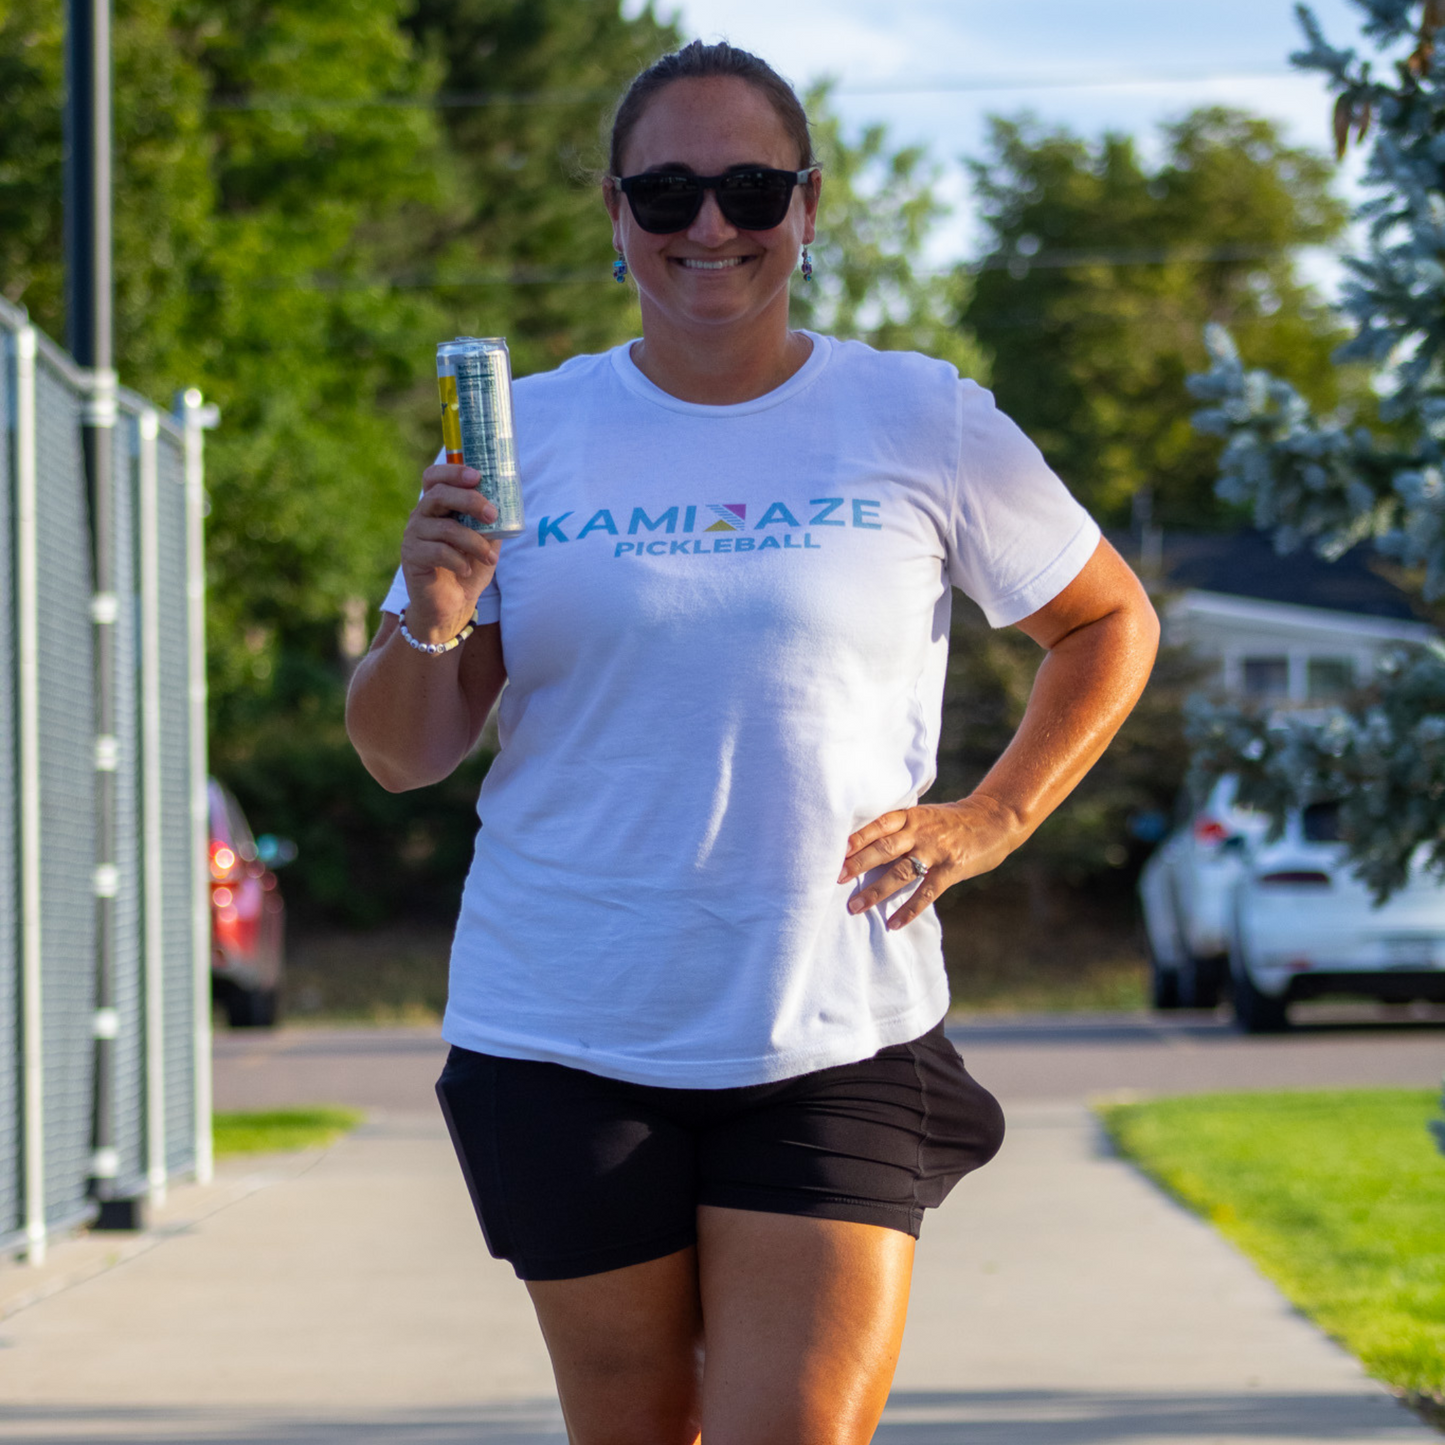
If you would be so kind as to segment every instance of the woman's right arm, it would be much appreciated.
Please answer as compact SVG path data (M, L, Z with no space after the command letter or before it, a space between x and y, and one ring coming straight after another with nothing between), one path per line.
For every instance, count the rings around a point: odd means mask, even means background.
M400 633L398 619L388 615L351 681L346 710L347 733L368 771L388 791L399 792L440 781L451 773L472 748L506 679L498 623L483 625L460 647L441 655L427 654L409 645ZM420 642L444 642L458 635L471 619L479 597L495 573L499 544L452 520L452 512L465 512L488 524L495 519L497 509L474 489L479 474L461 466L437 464L423 474L423 494L407 523L402 544L402 566L409 594L406 612L408 631Z

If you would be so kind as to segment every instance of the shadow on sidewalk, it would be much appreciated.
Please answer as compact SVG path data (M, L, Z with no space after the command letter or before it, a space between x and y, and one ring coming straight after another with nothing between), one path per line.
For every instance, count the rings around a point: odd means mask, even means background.
M1127 1445L1147 1441L1183 1445L1274 1444L1369 1445L1426 1440L1430 1434L1413 1415L1383 1394L1361 1393L1349 1395L1262 1392L1189 1394L1063 1391L894 1392L875 1440L878 1445ZM474 1408L320 1416L240 1409L11 1407L0 1410L0 1439L18 1445L99 1445L138 1440L164 1445L410 1445L567 1445L557 1402L541 1399Z
M117 1407L11 1406L0 1408L0 1439L8 1445L110 1445L114 1442L153 1442L157 1445L354 1445L567 1445L562 1416L556 1400L535 1400L462 1409L358 1412L354 1415L290 1415L274 1409L121 1406Z
M1350 1395L1260 1391L1240 1393L1041 1391L894 1392L875 1438L877 1445L1113 1445L1160 1441L1212 1445L1216 1442L1318 1442L1322 1445L1363 1445L1367 1442L1416 1441L1429 1437L1419 1419L1389 1396L1368 1386Z

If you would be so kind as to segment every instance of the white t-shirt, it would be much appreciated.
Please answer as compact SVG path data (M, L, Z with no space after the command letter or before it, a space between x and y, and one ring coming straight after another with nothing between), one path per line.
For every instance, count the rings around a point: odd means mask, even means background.
M923 1034L945 1014L949 996L934 912L890 933L881 907L855 917L845 907L860 885L837 884L848 834L884 812L913 805L934 780L953 584L975 599L995 626L1017 622L1050 601L1082 570L1100 531L988 393L940 361L809 334L814 348L805 366L774 392L735 406L689 404L658 389L632 363L628 345L518 381L514 393L527 531L503 543L495 581L477 607L481 623L499 621L508 681L499 703L499 751L481 787L479 832L453 947L444 1038L473 1051L560 1063L639 1083L710 1088L762 1083L860 1059ZM400 573L383 607L399 612L407 597Z

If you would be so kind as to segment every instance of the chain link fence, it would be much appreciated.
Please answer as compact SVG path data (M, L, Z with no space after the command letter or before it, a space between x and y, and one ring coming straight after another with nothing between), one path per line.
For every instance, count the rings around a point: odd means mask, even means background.
M173 415L79 367L14 309L0 301L0 1248L42 1259L49 1236L95 1216L99 1200L161 1198L171 1177L210 1173L210 935L206 800L201 438L210 419L197 394L188 392ZM112 496L102 508L88 494L81 426L110 427ZM93 584L95 516L107 516L114 590L98 595ZM98 735L95 683L102 649L109 649L114 705L112 730ZM97 772L113 773L112 839L98 825ZM108 926L96 926L100 899L106 900Z

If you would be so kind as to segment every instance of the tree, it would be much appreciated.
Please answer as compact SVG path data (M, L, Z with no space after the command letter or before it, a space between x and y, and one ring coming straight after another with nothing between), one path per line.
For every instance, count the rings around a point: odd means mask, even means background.
M970 333L952 323L969 291L969 279L957 272L930 276L917 267L929 233L946 209L936 196L938 169L921 146L891 149L886 126L874 123L850 139L829 103L830 85L820 84L804 100L812 122L815 152L822 166L823 182L815 242L811 248L816 274L812 282L794 281L792 313L796 323L842 337L862 339L881 349L915 349L954 363L963 375L985 381L989 362Z
M63 87L63 37L61 8L47 0L0 0L0 93L5 99L5 124L0 127L0 288L8 301L19 302L25 295L58 297L63 284L59 195L63 157L63 138L58 100ZM44 314L31 302L32 315Z
M429 107L396 108L382 102L428 94L433 80L398 26L399 0L293 0L283 8L242 0L118 0L114 28L116 359L125 382L161 400L183 385L198 385L222 407L223 425L209 444L210 672L217 755L262 716L305 700L334 656L336 621L348 593L374 587L385 566L380 517L389 512L402 468L414 473L414 453L397 424L397 401L429 360L428 346L441 324L428 298L389 287L382 218L436 201L440 135ZM0 63L15 81L19 127L5 130L0 199L6 288L48 332L64 335L60 234L61 7L57 0L20 0L0 30Z
M169 350L184 332L190 266L204 242L212 201L204 123L205 87L193 64L175 43L169 0L120 0L113 25L114 108L116 205L114 219L116 348L128 383L152 389L165 369ZM5 124L0 129L0 286L8 300L24 304L37 324L61 341L65 334L62 219L64 8L57 0L13 0L0 6L0 92L5 98Z
M1249 508L1257 526L1272 532L1281 551L1308 544L1327 559L1369 542L1430 600L1445 597L1445 276L1439 262L1445 189L1440 137L1445 128L1445 52L1436 45L1445 10L1439 0L1355 0L1366 14L1365 33L1389 61L1378 79L1369 61L1329 45L1309 10L1297 8L1308 41L1293 63L1325 74L1336 95L1335 120L1340 149L1376 126L1365 184L1372 194L1358 213L1369 229L1367 251L1351 260L1342 306L1355 331L1337 360L1371 365L1386 428L1364 426L1347 413L1320 414L1285 380L1262 369L1246 370L1233 339L1220 328L1209 333L1212 369L1190 382L1193 393L1210 404L1197 418L1201 430L1225 437L1218 489L1228 501ZM1357 872L1383 898L1403 884L1420 849L1435 870L1445 873L1445 648L1436 645L1391 656L1355 705L1320 716L1271 717L1197 704L1190 723L1198 778L1237 771L1247 798L1282 820L1287 810L1322 798L1341 799L1340 827Z
M457 331L507 335L519 375L637 333L635 293L612 282L610 234L597 192L611 107L631 76L681 37L646 9L626 15L613 0L115 0L117 363L126 383L163 401L179 386L198 385L222 407L223 426L208 439L209 664L212 762L266 826L280 826L277 778L317 817L346 817L347 848L377 852L379 836L408 837L413 861L394 870L413 897L460 880L453 816L432 796L347 812L338 800L371 787L344 740L339 625L350 608L369 614L390 573L420 466L437 443L434 342ZM895 155L880 130L848 142L820 99L819 130L829 168L824 266L813 316L888 345L921 344L978 368L977 356L946 326L936 280L915 275L916 253L934 212L931 170L916 150ZM0 0L0 81L7 107L0 133L0 283L51 335L64 336L61 210L63 23L61 0ZM345 913L349 880L369 874L313 839L287 887L302 902L316 861L314 900Z
M448 197L423 234L416 236L416 262L434 278L436 298L456 332L507 336L517 374L553 368L573 355L606 349L637 330L633 289L612 282L613 249L597 185L607 163L607 136L612 108L633 75L682 41L675 26L657 20L650 4L629 19L615 0L415 0L404 26L439 70L441 111L449 142Z
M213 747L221 761L263 725L339 714L338 624L353 598L375 598L394 561L395 542L435 433L434 342L460 330L508 334L519 373L618 341L635 327L635 302L610 280L607 226L580 159L599 156L604 114L631 74L677 38L647 12L626 20L614 0L543 4L466 0L284 0L117 0L114 29L115 78L117 363L127 383L158 398L195 384L221 405L224 423L209 443L210 670ZM7 101L0 137L0 272L6 292L52 335L64 336L61 212L63 13L59 0L11 0L0 8L0 79Z
M215 202L210 243L192 273L193 311L185 338L189 358L223 411L209 450L209 564L214 735L222 758L267 719L315 711L340 685L333 673L337 622L351 594L370 595L387 569L392 521L415 473L418 449L408 423L412 392L427 371L441 318L427 293L395 286L392 271L405 257L391 226L396 215L424 213L441 201L442 139L428 102L436 80L400 27L403 0L291 0L284 8L252 0L209 0L187 15L195 62L205 80Z
M1212 494L1215 449L1192 431L1182 382L1205 361L1199 334L1205 321L1227 322L1317 403L1329 406L1358 383L1329 365L1329 355L1344 333L1296 271L1295 250L1339 235L1346 210L1329 192L1331 168L1324 158L1284 143L1274 123L1236 111L1210 107L1162 128L1159 163L1146 164L1132 138L1110 134L1095 143L1027 118L992 121L986 155L970 164L990 245L961 318L993 357L993 385L999 400L1102 521L1125 524L1136 493L1151 491L1155 518L1173 526L1218 523L1222 510Z

